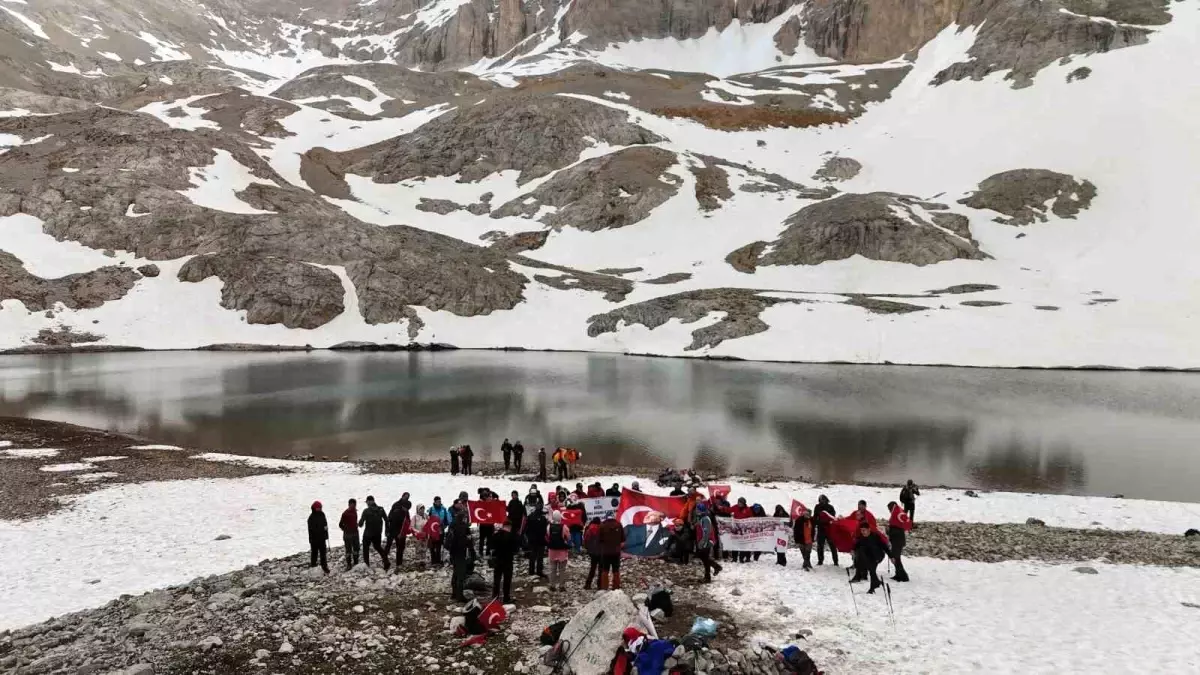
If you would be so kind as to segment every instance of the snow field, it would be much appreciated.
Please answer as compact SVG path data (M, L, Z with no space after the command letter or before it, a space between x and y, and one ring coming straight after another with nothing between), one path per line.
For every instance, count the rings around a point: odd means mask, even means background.
M242 461L254 466L285 469L293 473L234 479L201 479L117 485L67 499L72 508L26 522L0 522L0 564L9 572L0 579L0 594L12 600L0 621L0 631L101 604L122 593L138 593L303 550L307 545L303 524L313 500L320 500L333 521L351 496L362 504L369 493L386 506L407 490L414 504L430 505L435 495L449 505L461 490L472 494L485 485L507 499L513 489L524 497L531 484L507 479L426 474L371 475L348 463L318 463L212 454L200 457L213 461ZM1132 529L1178 533L1200 521L1200 504L986 492L976 499L955 491L925 490L917 504L917 520L964 520L976 522L1024 522L1027 517L1039 517L1051 525ZM813 506L819 493L827 494L839 511L849 511L861 497L877 515L898 490L852 486L829 486L818 489L798 482L758 488L733 479L733 497L743 496L772 510L775 504L789 505L793 497ZM61 549L43 545L46 540L72 541L73 556L90 561L86 570L62 563ZM583 482L632 484L633 475L587 477ZM667 492L641 479L643 489L660 495ZM232 535L230 540L214 542L219 533ZM544 495L554 483L539 484ZM162 520L164 512L172 514L169 524Z

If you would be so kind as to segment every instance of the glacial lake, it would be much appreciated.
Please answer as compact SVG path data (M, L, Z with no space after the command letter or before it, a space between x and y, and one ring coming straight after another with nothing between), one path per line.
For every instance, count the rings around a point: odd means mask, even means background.
M471 443L479 459L499 459L499 445L505 437L524 442L529 463L540 446L569 445L582 449L586 462L623 466L670 466L734 472L745 470L823 481L917 482L989 489L1010 489L1177 500L1200 499L1200 375L1179 373L1046 371L726 362L572 353L457 351L429 353L256 353L180 352L0 356L0 415L34 417L136 434L164 443L250 455L310 454L357 458L443 458L451 444Z

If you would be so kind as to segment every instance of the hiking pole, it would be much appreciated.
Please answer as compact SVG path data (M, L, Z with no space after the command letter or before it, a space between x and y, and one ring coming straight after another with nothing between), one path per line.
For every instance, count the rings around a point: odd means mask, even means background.
M861 617L859 610L857 606L857 602L853 590L853 585L851 580L850 582L850 575L851 568L846 569L848 580L848 585L852 599L853 604L856 612L856 617Z
M883 584L885 591L885 596L893 629L895 632L896 627L892 597L890 589L890 584L885 583Z
M559 660L554 669L554 673L561 673L563 665L567 664L579 647L590 635L600 620L604 617L606 610L601 610L595 617L587 630L575 642L575 646Z

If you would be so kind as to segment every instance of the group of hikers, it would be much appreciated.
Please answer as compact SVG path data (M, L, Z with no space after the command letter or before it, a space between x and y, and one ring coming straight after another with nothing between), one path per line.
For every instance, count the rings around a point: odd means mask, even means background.
M578 482L574 493L559 485L547 501L534 483L523 499L515 489L506 503L490 488L480 488L474 501L465 490L447 508L437 496L429 509L419 503L414 511L407 491L386 511L369 495L361 515L355 499L350 499L337 524L343 535L346 569L369 562L374 549L385 572L392 567L391 550L395 550L395 568L402 566L409 535L427 550L429 565L442 566L445 551L452 569L451 594L456 601L467 601L464 592L474 577L473 591L487 590L474 570L479 559L486 559L493 571L491 594L510 604L515 560L524 553L530 577L547 578L550 591L565 591L569 557L586 555L589 566L584 588L591 589L595 580L600 590L621 588L621 563L628 533L612 510L602 518L587 519L582 499L590 497L620 497L623 488L615 483L606 490L597 482L585 488ZM666 537L657 558L686 565L694 558L703 565L705 584L722 571L722 562L746 563L759 560L761 552L725 550L719 537L718 518L736 519L767 516L761 504L748 505L744 497L731 504L723 493L705 497L693 486L680 519L665 520ZM895 582L909 581L901 558L919 490L911 480L901 490L900 503L890 501L886 537L878 530L876 518L862 500L849 516L857 526L852 547L854 576L851 583L870 580L869 594L881 586L876 567L889 557L895 566ZM792 541L801 551L804 571L812 571L811 553L815 544L818 566L823 565L827 548L836 567L839 557L832 530L841 521L826 495L820 495L812 512L801 505L791 513L778 504L772 516L786 520ZM308 520L311 567L319 566L328 575L328 524L321 502L313 502ZM503 514L501 525L480 524L473 534L470 509L475 508ZM776 549L776 564L787 566L787 549ZM641 492L637 480L629 489Z
M575 467L583 454L574 448L557 447L549 458L554 470L555 480L576 479ZM450 447L450 475L474 475L473 466L474 452L469 444ZM520 439L514 445L506 437L501 446L501 453L504 465L504 473L522 472L525 449ZM548 481L546 448L542 447L537 453L538 465L537 481Z

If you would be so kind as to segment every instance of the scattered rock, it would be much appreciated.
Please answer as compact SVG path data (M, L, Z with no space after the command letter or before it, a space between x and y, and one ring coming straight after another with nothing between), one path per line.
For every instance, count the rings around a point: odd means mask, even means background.
M1036 518L1031 517L1026 520L1026 525L1037 526L1045 526L1046 524L1044 521Z
M231 539L231 536L226 534L219 534L215 539L215 541L222 541Z
M1077 573L1083 574L1094 575L1098 574L1098 570L1092 567L1088 566L1080 566L1074 568L1073 571Z
M862 164L854 159L835 155L828 158L817 172L813 175L813 179L828 182L842 181L851 179L858 175L862 168Z
M148 264L137 267L137 270L142 276L150 278L157 278L160 274L160 268L154 264Z
M1018 226L1030 225L1035 222L1047 222L1047 203L1050 212L1061 218L1073 218L1081 211L1088 208L1097 192L1095 186L1087 180L1080 180L1066 174L1040 169L1020 169L999 173L989 177L979 184L977 191L958 202L976 209L988 209L1002 214L1008 218L997 218L996 222Z
M1194 537L1200 537L1200 530L1193 528L1187 530L1184 534L1184 536L1189 538Z
M966 490L964 493L965 497L978 498L979 495L973 490Z
M284 641L278 649L278 653L283 654L292 654L295 650L293 646L290 642Z

